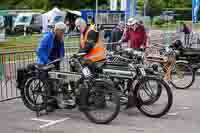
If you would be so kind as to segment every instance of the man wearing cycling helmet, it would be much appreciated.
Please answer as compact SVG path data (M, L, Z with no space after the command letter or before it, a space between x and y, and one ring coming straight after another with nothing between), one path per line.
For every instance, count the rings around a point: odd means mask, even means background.
M62 22L59 22L55 24L54 30L53 32L49 32L45 33L41 40L37 49L37 64L41 65L41 66L60 58L63 58L64 56L64 34L66 29L66 25ZM54 111L54 109L58 107L56 101L50 98L49 97L47 111L50 112ZM49 93L49 95L55 96L54 90L51 88L54 88L54 83L53 81L49 83L51 87L48 93ZM59 70L60 68L60 62L54 64L56 69Z

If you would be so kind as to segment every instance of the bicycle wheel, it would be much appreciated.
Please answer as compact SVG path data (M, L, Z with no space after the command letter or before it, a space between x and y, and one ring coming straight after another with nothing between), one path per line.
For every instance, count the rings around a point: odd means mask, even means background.
M175 67L173 71L172 70L171 78L171 80L172 78L171 83L175 88L180 89L187 89L192 86L195 80L195 73L190 65L186 63L182 62L177 62L175 65Z
M173 101L173 97L172 92L168 84L162 79L161 79L154 77L145 77L139 81L134 91L134 95L136 98L136 105L137 107L144 115L155 118L158 118L166 114L170 109L172 105ZM151 104L145 104L144 100L145 101L148 100L151 99ZM151 90L151 95L148 94L149 90ZM160 92L159 94L158 96L158 92Z
M151 88L151 87L150 83L146 82L148 83L144 84L144 87L147 89L144 89L145 93L147 97L145 99L139 95L138 96L139 101L140 99L141 104L145 105L149 105L153 104L160 98L162 91L162 85L158 83L156 86L157 89Z
M25 85L24 89L21 90L21 97L24 104L27 108L33 111L40 111L45 109L45 105L44 100L45 91L48 89L48 85L42 81L37 78L32 78L28 79Z
M90 88L87 98L87 109L83 111L87 118L93 122L97 124L106 124L110 122L116 118L120 110L120 98L117 92L110 83L102 81L100 82L96 82L92 88Z

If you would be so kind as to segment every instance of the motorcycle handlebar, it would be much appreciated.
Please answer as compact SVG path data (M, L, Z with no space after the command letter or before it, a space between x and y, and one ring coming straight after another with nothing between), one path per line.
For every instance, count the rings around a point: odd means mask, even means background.
M55 59L55 60L48 63L47 66L57 63L63 60L61 59L63 58L57 58L59 59Z

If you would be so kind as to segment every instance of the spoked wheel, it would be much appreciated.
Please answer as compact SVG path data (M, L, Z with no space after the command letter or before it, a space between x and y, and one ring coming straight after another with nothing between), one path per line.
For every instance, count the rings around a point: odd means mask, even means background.
M147 116L151 117L158 118L166 114L170 109L172 105L173 99L173 97L172 92L169 86L163 79L159 79L155 77L145 77L137 84L135 90L134 89L134 94L136 98L136 105L139 110L144 114Z
M152 88L151 84L148 82L147 81L145 85L144 83L144 93L146 96L145 98L140 95L138 95L138 99L139 99L141 104L145 105L149 105L153 104L160 98L162 91L162 85L158 83L158 84L154 86L157 88Z
M116 89L114 89L113 86L106 82L96 82L93 87L89 90L87 102L87 110L84 111L84 112L88 119L95 123L100 124L105 124L110 122L116 118L120 110L120 99Z
M175 88L180 89L186 89L190 87L191 87L195 80L195 73L190 65L186 63L182 62L177 62L175 65L175 66L172 72L171 77L172 78L171 83Z
M21 92L21 96L24 103L26 107L33 111L40 111L45 109L44 96L46 92L46 91L48 88L47 84L46 84L40 80L36 78L30 78L29 81L28 79L24 88Z

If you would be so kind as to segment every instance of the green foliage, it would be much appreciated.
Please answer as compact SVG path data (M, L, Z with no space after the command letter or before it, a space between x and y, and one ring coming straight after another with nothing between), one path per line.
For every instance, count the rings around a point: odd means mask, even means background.
M57 6L60 8L65 8L76 9L95 9L95 0L0 0L0 9L20 9L24 8L35 9L43 9L47 10L53 8L51 7ZM153 12L153 14L160 14L156 12L163 8L190 8L192 7L192 3L191 0L148 0ZM100 9L109 9L109 1L111 0L97 0L99 1L99 5L98 3ZM142 9L143 11L144 5L144 1L146 0L137 0L137 9ZM157 10L155 11L154 13L154 10Z
M159 18L155 18L153 22L154 24L160 26L166 23L165 22L163 19Z
M146 0L137 0L136 3L137 3L137 7L140 9L142 9L144 5L144 1Z
M192 7L192 3L191 0L164 0L165 6L165 8L187 8Z
M153 24L153 20L154 16L159 16L160 15L162 10L163 10L164 4L163 0L148 0L146 4L145 10L146 12L146 16L150 16L151 22L151 26ZM144 11L144 9L141 10Z
M153 17L159 15L160 15L161 12L164 6L163 1L164 0L148 0L147 7L146 12L147 10L147 15L151 17Z

